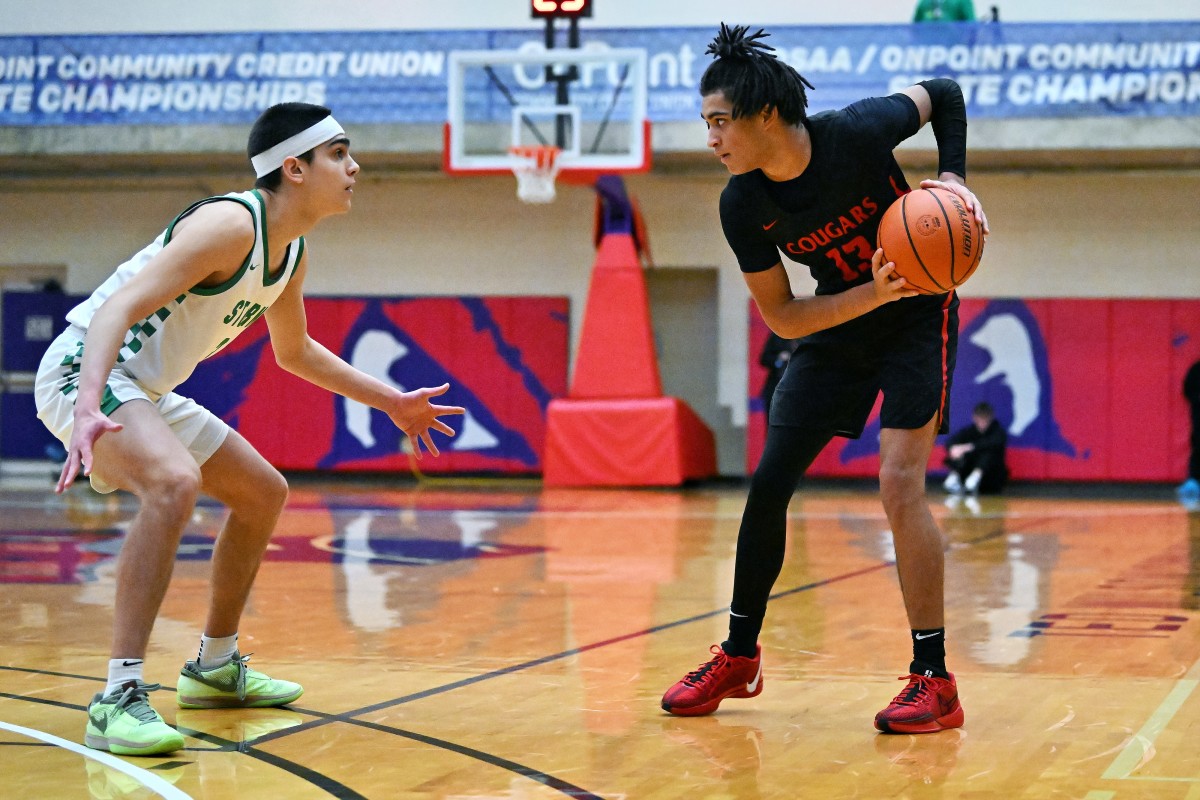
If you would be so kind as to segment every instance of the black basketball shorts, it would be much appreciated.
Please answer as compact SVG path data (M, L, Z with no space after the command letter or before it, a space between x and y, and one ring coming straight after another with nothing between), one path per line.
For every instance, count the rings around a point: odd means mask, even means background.
M848 438L859 438L882 390L881 428L920 429L937 415L940 435L949 432L949 398L956 357L958 330L958 297L952 294L910 298L890 303L851 321L801 339L778 386L771 405L770 424L827 431Z

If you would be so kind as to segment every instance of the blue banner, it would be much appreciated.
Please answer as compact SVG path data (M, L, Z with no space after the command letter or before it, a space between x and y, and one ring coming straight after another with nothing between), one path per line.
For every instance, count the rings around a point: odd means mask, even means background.
M452 50L542 48L541 29L496 31L400 31L227 34L0 37L0 126L34 126L121 124L171 125L246 124L271 103L295 100L331 105L344 123L443 123L446 118L447 55ZM945 74L961 82L972 117L1189 116L1200 114L1200 21L1161 23L1014 24L954 23L878 26L778 27L769 40L783 57L817 87L810 94L812 110L841 107L862 97L889 93L924 78ZM644 47L649 59L649 116L653 122L698 121L697 81L710 59L703 52L714 33L711 28L583 29L584 47Z

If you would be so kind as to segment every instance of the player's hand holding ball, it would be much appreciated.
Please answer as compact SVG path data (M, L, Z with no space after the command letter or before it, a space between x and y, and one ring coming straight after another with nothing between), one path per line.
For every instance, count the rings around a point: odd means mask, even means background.
M883 304L907 297L915 296L921 293L907 286L907 282L895 271L895 265L886 259L886 255L881 248L877 248L872 258L871 266L876 296Z
M985 241L990 232L986 216L979 200L965 185L956 181L946 181L927 179L921 182L919 188L925 189L932 188L939 188L954 192L963 198L969 208L982 227Z
M928 180L921 182L921 187L900 197L884 214L878 231L878 246L883 249L885 258L895 264L895 274L905 278L908 287L922 294L944 294L960 286L972 275L979 265L988 229L986 217L978 200L965 186L954 182Z

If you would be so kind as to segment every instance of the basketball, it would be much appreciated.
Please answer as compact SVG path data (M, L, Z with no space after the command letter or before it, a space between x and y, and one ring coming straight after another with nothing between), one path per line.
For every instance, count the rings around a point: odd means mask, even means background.
M896 274L906 279L908 286L923 294L944 294L963 284L977 269L982 255L984 242L982 227L960 197L951 191L939 188L915 189L902 196L885 211L878 232L878 246L884 250L884 262L894 261Z

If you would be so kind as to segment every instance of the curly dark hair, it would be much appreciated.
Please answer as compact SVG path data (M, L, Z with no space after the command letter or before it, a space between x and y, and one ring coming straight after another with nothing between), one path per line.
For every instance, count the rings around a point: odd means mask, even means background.
M806 90L815 88L792 67L777 58L774 48L761 40L771 35L761 29L748 36L749 26L730 26L722 22L718 34L708 46L705 53L715 57L702 76L700 83L701 97L721 91L732 104L733 119L763 111L778 110L781 119L792 125L801 124L807 117L806 110L808 102Z

